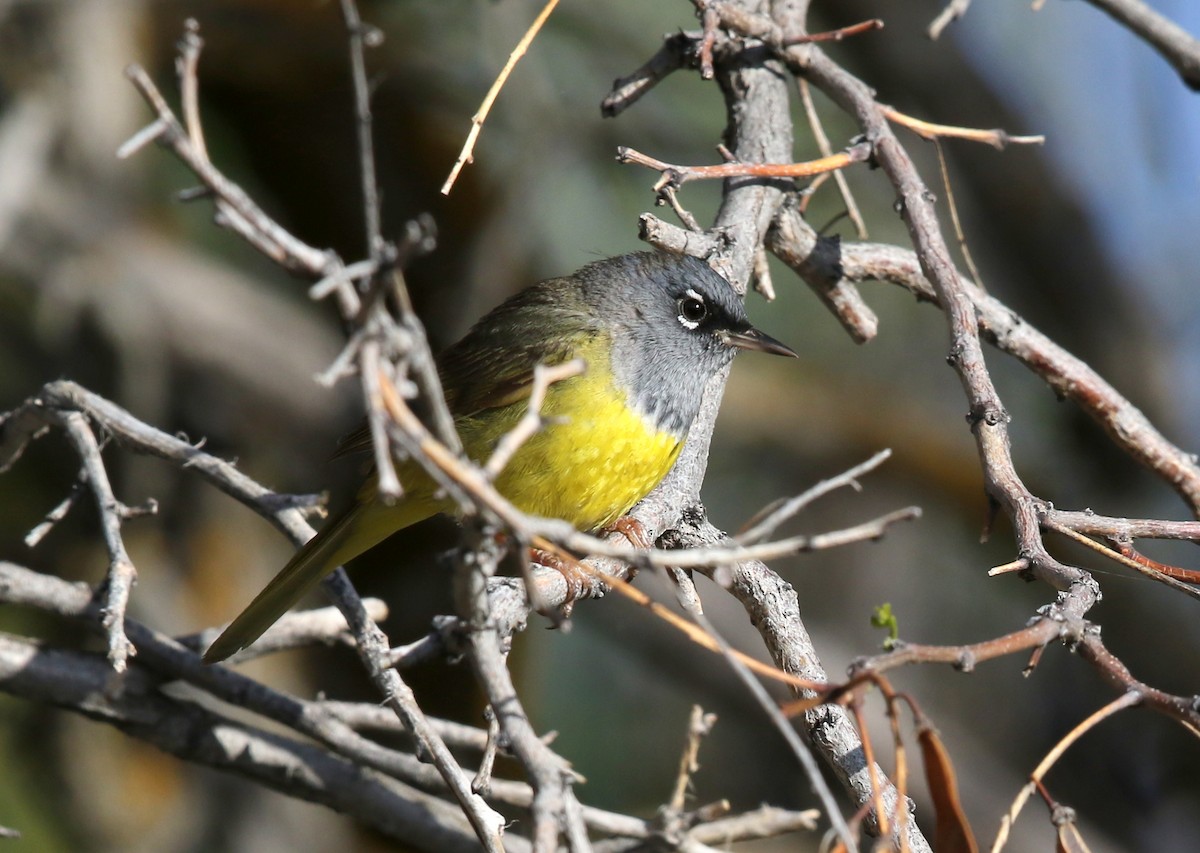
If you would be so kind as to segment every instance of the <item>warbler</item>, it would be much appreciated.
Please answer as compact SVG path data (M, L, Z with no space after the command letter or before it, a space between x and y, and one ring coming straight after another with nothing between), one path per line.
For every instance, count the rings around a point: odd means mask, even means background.
M531 515L564 519L582 531L597 531L614 524L663 479L673 465L698 412L707 382L742 349L795 357L795 351L753 327L732 287L704 262L689 256L645 251L594 262L568 276L546 280L520 292L487 314L458 342L438 357L439 376L467 457L481 463L527 411L535 366L583 359L585 372L549 386L540 411L548 424L518 449L495 481L496 488L519 509ZM374 475L363 484L352 507L326 525L290 561L206 651L205 662L221 661L253 642L326 574L401 529L454 507L417 463L408 459L397 464L405 494L390 505L379 499Z

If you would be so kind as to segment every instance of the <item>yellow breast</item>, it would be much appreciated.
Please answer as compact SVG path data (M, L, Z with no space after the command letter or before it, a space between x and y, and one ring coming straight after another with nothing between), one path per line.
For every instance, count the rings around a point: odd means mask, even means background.
M583 531L594 531L612 524L661 481L676 460L684 437L659 430L628 405L626 393L614 387L607 365L607 351L580 353L590 362L586 374L550 386L541 413L553 421L521 447L496 481L497 489L520 509L531 514L564 519ZM461 419L457 424L468 455L479 461L488 458L498 437L512 429L526 410L526 401Z

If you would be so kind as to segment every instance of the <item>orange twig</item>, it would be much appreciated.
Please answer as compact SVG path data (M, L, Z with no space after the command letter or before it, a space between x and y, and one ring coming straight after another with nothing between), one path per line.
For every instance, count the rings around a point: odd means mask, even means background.
M804 162L784 164L734 162L707 166L684 166L666 163L625 146L618 147L617 162L641 165L661 172L662 176L654 189L659 191L668 186L676 187L693 180L730 178L737 177L792 178L811 177L844 168L855 163L867 162L871 154L871 146L863 141L837 154Z
M811 34L788 37L783 40L783 46L789 46L821 42L836 42L847 38L883 28L884 24L883 20L876 18L838 29Z

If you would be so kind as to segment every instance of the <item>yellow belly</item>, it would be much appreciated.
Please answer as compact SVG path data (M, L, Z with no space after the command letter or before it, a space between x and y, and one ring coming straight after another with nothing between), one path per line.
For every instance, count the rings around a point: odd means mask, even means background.
M660 482L676 461L683 438L654 428L646 419L628 407L624 394L613 387L611 381L590 370L585 375L553 385L547 393L541 414L554 421L524 444L497 479L497 489L525 513L564 519L583 531L593 531L610 525ZM460 420L458 426L468 455L478 461L486 460L499 437L512 429L527 409L525 401Z

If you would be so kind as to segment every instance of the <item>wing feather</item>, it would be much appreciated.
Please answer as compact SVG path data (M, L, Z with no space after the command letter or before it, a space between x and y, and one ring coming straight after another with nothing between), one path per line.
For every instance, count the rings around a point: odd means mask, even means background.
M460 340L437 357L438 369L450 411L456 419L474 415L481 411L506 406L529 397L536 364L554 365L570 360L600 328L582 301L577 287L568 279L551 279L535 285L515 295L484 317ZM342 439L334 457L370 450L370 433L365 423Z

